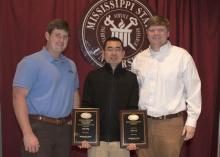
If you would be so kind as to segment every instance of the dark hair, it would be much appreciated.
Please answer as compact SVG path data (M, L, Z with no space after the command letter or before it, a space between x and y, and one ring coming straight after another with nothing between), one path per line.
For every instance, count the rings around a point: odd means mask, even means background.
M121 43L122 49L124 49L123 43L119 38L115 37L110 37L106 39L104 43L103 48L104 50L106 48L107 42L112 41L117 41Z
M164 26L169 30L170 29L170 25L169 21L166 17L160 16L154 16L150 17L150 18L147 22L147 28L148 30L150 26Z
M50 35L51 33L54 29L61 29L65 31L69 34L69 30L70 32L69 28L69 24L67 23L68 22L62 19L55 19L53 20L48 23L47 30L47 31Z

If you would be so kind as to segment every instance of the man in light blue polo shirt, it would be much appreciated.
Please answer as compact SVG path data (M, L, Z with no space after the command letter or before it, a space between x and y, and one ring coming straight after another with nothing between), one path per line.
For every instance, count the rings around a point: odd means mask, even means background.
M67 125L71 120L71 112L73 108L79 107L79 95L78 91L79 85L77 70L74 62L63 55L62 52L66 49L69 38L69 26L66 21L59 19L55 19L49 23L45 36L47 43L43 49L31 55L24 57L18 64L13 83L13 101L15 113L19 124L23 134L23 140L22 157L68 157L70 153L72 135L71 130L71 125Z

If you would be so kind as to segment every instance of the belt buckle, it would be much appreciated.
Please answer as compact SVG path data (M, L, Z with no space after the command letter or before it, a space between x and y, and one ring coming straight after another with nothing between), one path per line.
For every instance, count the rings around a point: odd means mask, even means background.
M56 125L59 125L59 119L55 119L56 121Z
M167 116L165 115L163 115L158 119L162 120L166 120L167 118Z
M163 116L158 117L159 120L162 120L163 118Z
M42 120L44 118L41 116L39 116L39 120Z
M64 125L65 124L65 120L63 119L57 119L56 122L57 120L57 125Z
M64 125L66 121L65 119L58 119L56 120L57 124L58 125Z

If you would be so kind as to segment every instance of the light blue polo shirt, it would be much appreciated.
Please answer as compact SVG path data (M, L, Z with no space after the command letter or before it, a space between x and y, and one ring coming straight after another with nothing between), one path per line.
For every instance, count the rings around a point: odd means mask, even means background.
M13 83L13 86L23 87L29 89L28 95L26 99L28 106L29 114L35 114L42 115L55 118L59 118L64 117L70 114L73 108L74 97L74 93L79 87L79 83L77 70L74 62L66 57L61 55L59 59L54 59L47 50L43 48L42 50L31 55L23 58L17 67Z

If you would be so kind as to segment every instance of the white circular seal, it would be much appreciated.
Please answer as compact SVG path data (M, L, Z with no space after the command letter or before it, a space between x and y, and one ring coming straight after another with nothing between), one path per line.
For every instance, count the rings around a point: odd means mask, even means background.
M135 114L132 114L128 116L128 119L131 121L137 121L139 118L139 116Z
M106 39L110 37L117 37L121 39L126 52L125 57L122 62L122 66L129 69L135 55L148 47L148 41L146 35L146 31L147 23L148 19L152 16L152 14L147 5L140 2L141 1L135 0L97 0L92 6L91 5L82 19L81 28L79 37L80 41L81 50L83 54L89 62L97 67L100 67L104 65L101 55L103 45Z
M84 112L83 114L82 112L80 116L84 119L89 119L93 116L92 115L91 113Z

